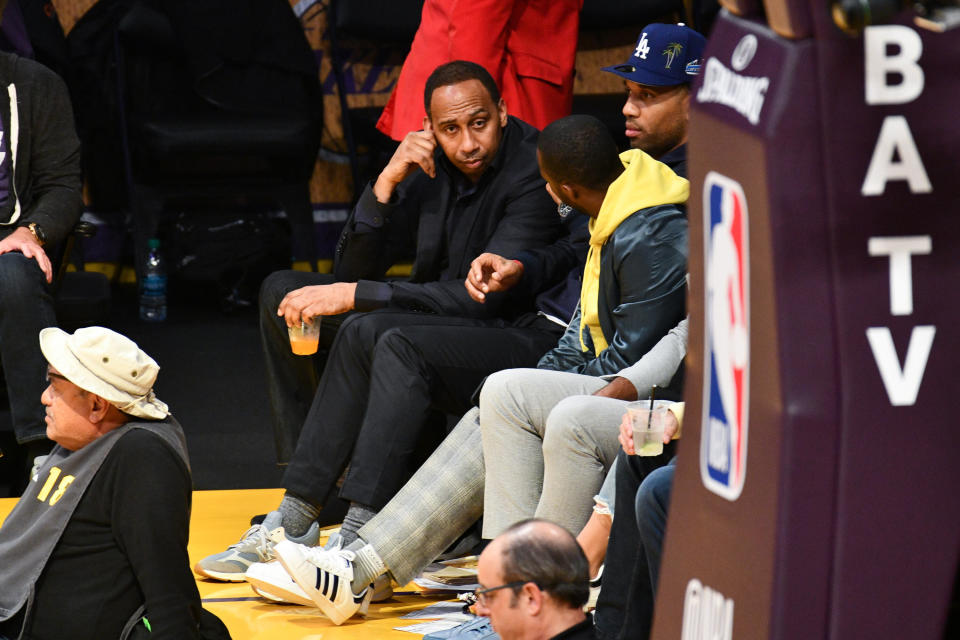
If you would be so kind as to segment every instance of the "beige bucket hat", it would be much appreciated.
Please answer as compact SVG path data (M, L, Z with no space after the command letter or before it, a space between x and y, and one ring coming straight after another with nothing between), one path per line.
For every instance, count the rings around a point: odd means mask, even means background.
M47 361L71 382L83 389L102 397L125 413L136 417L148 419L163 419L169 415L168 406L155 397L152 389L159 370L159 365L130 339L107 328L95 326L78 329L73 335L54 327L43 329L39 335L41 350Z

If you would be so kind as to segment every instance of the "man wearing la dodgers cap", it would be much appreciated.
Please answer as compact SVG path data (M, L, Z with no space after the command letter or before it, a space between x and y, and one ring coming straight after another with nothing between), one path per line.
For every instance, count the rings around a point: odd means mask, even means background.
M622 110L625 117L625 132L633 148L640 149L671 167L677 174L686 177L685 147L689 117L690 85L699 72L706 41L698 32L682 24L665 24L653 23L642 30L630 58L625 63L602 68L623 78L627 93L627 99Z
M623 107L627 135L632 147L641 149L670 167L680 176L686 177L686 145L689 116L690 84L699 72L706 41L699 33L683 25L653 24L643 28L628 62L603 69L624 78L628 98ZM651 585L651 571L646 558L653 555L640 542L634 499L640 484L648 472L639 458L621 453L617 465L617 516L612 523L601 592L597 600L594 621L598 638L648 637L651 627L655 585ZM663 483L673 480L670 476L658 476Z

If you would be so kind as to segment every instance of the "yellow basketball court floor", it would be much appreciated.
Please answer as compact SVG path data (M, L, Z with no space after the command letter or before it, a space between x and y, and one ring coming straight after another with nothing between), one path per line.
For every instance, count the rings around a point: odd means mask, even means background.
M397 589L393 598L382 603L372 605L365 619L356 617L337 627L321 615L318 609L294 605L271 604L257 596L246 583L220 583L198 579L198 587L204 606L223 620L235 640L270 640L281 639L318 640L364 640L375 639L418 640L422 635L394 630L394 627L413 625L424 620L398 619L402 615L446 598L420 595L413 584ZM195 491L193 497L189 550L191 565L199 559L222 550L236 541L248 527L250 516L271 511L281 501L282 489L260 490ZM0 499L0 523L15 505L16 499Z

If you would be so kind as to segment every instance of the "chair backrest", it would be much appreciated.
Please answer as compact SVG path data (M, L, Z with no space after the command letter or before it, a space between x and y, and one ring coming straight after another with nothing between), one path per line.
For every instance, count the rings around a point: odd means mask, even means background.
M115 38L119 116L129 182L185 185L222 179L226 184L239 177L273 182L284 176L295 182L308 180L313 169L322 125L322 101L316 62L299 22L287 4L276 0L210 0L201 4L179 0L141 0L133 4L118 23Z
M335 11L335 25L338 32L344 36L355 37L387 44L407 44L411 42L419 26L424 0L393 0L386 2L379 0L332 0Z
M186 113L209 108L193 90L186 58L170 20L164 15L146 4L140 3L133 6L120 21L115 34L119 91L121 108L129 114L144 116L157 113Z
M322 100L315 57L293 12L285 5L278 8L275 0L222 0L195 4L169 0L162 2L142 0L134 4L118 24L117 37L118 64L122 66L130 108L150 113L193 113L205 107L214 111L252 115L279 114L322 119ZM234 3L243 9L226 30L221 14L210 8L219 4L226 14Z

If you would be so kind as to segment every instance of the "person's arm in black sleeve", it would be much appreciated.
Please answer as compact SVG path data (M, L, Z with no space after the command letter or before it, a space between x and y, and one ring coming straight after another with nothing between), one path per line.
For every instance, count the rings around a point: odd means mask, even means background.
M333 273L337 280L343 282L353 282L365 279L376 280L381 279L392 264L414 250L417 216L415 197L400 186L389 202L381 204L373 194L372 185L367 184L346 223L337 243Z
M596 376L614 374L637 361L685 317L687 254L687 225L683 214L673 207L664 207L645 220L636 215L623 223L606 247L614 252L613 264L621 293L620 301L612 311L615 332L607 347L597 357L578 368L577 373Z
M524 192L507 203L502 216L494 232L484 247L484 252L495 253L499 255L516 255L528 249L536 249L552 243L561 229L554 205L543 187L542 181L530 180ZM506 296L501 295L489 296L484 303L478 303L471 298L464 286L463 281L469 268L468 262L456 279L424 283L390 283L391 294L389 306L393 307L468 317L496 317L507 300ZM358 295L364 283L358 285Z
M112 526L118 543L128 559L145 598L146 614L152 629L150 636L153 640L175 640L199 638L200 599L190 568L187 550L191 493L191 480L185 464L175 452L155 434L135 428L119 440L110 455L117 463L113 500Z
M582 269L589 245L588 217L579 215L568 219L564 223L568 230L567 234L551 245L540 249L524 251L511 257L523 263L523 273L520 283L513 289L514 295L530 297L538 294L566 278L573 269Z
M576 216L563 221L567 232L552 245L534 250L526 250L514 256L501 256L490 253L483 253L473 260L464 285L472 299L485 303L486 296L500 292L509 292L510 299L525 300L533 299L542 292L569 277L575 268L580 276L589 246L588 217Z
M24 209L18 224L38 223L46 235L48 245L54 245L62 241L75 225L82 211L80 152L80 144L75 129L70 99L64 82L50 70L29 60L21 60L17 63L29 70L32 80L28 85L17 87L21 91L32 91L29 104L28 120L20 127L29 127L30 153L28 167L17 166L17 170L28 170L26 181L15 174L15 184L19 190L22 184L28 185L27 193L19 194Z
M344 229L336 247L334 274L338 281L347 282L381 278L405 248L413 250L420 204L416 195L423 183L437 178L436 164L442 151L438 149L432 130L428 128L424 131L410 132L398 146L390 160L372 184L366 186Z

